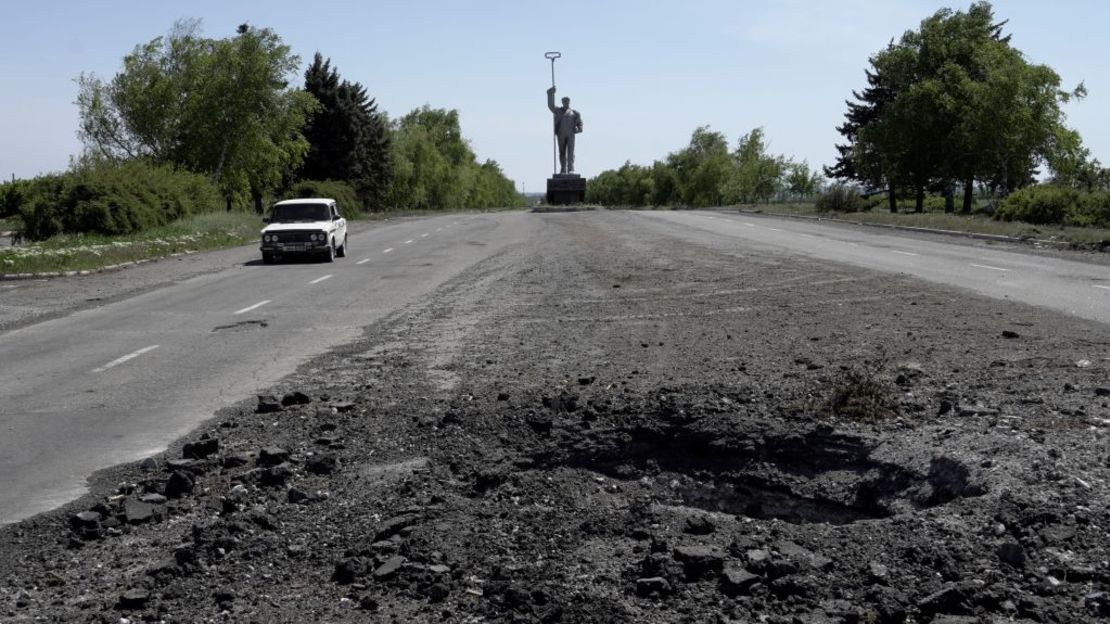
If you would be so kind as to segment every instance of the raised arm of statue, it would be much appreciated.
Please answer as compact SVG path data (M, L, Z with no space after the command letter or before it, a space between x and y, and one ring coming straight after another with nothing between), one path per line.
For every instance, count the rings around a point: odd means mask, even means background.
M555 105L555 97L556 89L554 86L547 89L547 104L549 109L553 114L557 114L559 111Z

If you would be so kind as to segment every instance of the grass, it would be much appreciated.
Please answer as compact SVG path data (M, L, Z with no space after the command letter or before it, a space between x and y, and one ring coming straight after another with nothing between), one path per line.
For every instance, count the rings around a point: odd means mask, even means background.
M1023 239L1054 240L1081 246L1091 246L1110 239L1110 229L1036 225L1020 222L997 221L984 214L961 215L938 212L911 213L907 212L891 213L882 208L866 212L850 213L818 213L811 203L738 206L741 211L755 211L771 214L786 214L822 217L860 223L916 227L1005 236Z
M17 247L0 249L0 273L31 273L94 270L112 265L181 253L230 247L257 241L262 224L258 215L246 212L219 212L192 216L163 226L135 234L122 236L80 235L60 235L41 242L31 243Z

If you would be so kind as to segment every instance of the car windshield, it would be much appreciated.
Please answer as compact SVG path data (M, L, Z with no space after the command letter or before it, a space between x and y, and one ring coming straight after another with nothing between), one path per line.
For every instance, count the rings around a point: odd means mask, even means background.
M329 206L322 204L308 203L299 204L285 204L273 206L271 221L278 222L319 221L325 221L330 219L330 215Z

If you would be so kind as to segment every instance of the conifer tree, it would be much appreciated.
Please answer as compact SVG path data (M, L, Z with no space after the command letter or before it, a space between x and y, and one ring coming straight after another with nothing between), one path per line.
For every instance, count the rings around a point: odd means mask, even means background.
M378 112L375 100L369 97L364 86L357 82L341 81L337 70L317 52L312 64L305 72L305 90L315 96L322 107L309 118L305 131L310 146L300 176L310 179L343 181L352 185L368 210L384 209L383 201L391 179L391 155L388 125L382 114Z

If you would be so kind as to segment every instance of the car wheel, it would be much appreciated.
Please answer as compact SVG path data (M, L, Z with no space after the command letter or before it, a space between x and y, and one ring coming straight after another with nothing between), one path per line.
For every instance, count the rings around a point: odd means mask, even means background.
M272 264L275 262L275 258L274 254L270 253L262 253L262 260L264 264Z
M345 234L343 245L338 248L336 252L337 257L347 257L347 238Z
M327 252L325 258L324 257L325 262L334 262L336 255L336 249L333 240L327 247Z

